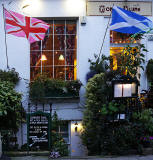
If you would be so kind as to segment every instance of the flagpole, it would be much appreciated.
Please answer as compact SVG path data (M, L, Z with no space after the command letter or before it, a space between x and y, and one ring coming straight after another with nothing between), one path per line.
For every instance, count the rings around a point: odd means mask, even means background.
M110 19L111 19L112 11L111 11L110 15L107 26L105 32L102 44L100 50L99 56L97 57L100 57L103 47L106 35L107 31L109 27ZM113 3L112 10L114 5Z
M7 65L7 69L9 69L8 60L7 47L6 34L6 21L5 17L4 4L2 4L3 8L3 14L4 24L5 38L5 43L6 55Z

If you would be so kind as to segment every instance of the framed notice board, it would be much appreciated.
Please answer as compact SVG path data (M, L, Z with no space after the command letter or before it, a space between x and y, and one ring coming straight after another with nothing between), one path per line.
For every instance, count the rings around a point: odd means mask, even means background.
M39 111L38 111L34 113L27 114L27 140L28 148L29 150L33 149L38 150L36 149L43 150L50 150L51 148L51 117L50 113L46 113Z

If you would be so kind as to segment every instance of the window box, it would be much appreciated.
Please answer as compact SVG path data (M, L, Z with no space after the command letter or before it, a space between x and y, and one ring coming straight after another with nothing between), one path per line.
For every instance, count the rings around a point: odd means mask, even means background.
M52 79L44 77L45 76L40 76L32 82L30 84L29 96L32 101L52 100L59 101L57 100L64 99L79 99L79 91L82 84L81 83L79 80L68 81Z

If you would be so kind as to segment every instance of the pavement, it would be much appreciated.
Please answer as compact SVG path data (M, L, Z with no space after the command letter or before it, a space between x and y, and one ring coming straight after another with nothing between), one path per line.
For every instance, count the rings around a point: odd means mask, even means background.
M71 159L76 160L89 160L87 159L92 160L153 160L153 155L142 156L138 155L133 155L131 156L127 156L111 157L99 157L97 156L93 157L87 156L89 157L69 157L59 158L56 160L60 159L61 160L73 160ZM11 160L46 160L50 159L46 156L26 156L22 157L11 157Z

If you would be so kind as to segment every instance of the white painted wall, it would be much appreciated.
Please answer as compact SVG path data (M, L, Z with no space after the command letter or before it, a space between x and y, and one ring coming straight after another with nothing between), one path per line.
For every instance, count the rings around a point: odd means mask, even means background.
M6 8L19 13L30 16L37 17L78 17L78 32L77 36L78 40L77 53L77 78L80 79L84 86L81 89L80 93L81 99L80 103L73 103L53 104L53 111L57 111L59 118L67 120L78 120L82 119L82 109L81 107L84 103L84 97L86 81L86 74L89 70L88 58L93 59L95 54L99 54L105 32L109 18L104 17L100 16L86 16L86 25L80 25L80 17L86 15L86 0L30 0L30 3L36 1L33 7L31 3L29 9L23 10L21 9L24 4L24 0L1 0L0 3L0 49L0 53L1 57L0 62L0 69L6 69L6 55L4 27L3 15L2 4L4 4ZM14 67L19 74L22 79L16 88L20 92L23 94L23 104L26 109L28 102L27 97L27 90L28 92L27 84L30 78L30 47L29 43L25 38L21 38L10 35L6 35L9 63L10 68ZM71 147L76 151L71 154L74 155L79 155L84 152L78 147L78 143L80 143L79 137L73 132L73 128L71 128ZM149 51L146 57L146 61L153 57L153 52L152 45L153 47L153 42L146 39L144 42L146 46ZM110 46L109 41L109 30L108 30L104 44L103 51L101 52L107 56L110 54L109 50ZM142 74L141 79L141 85L140 90L147 88L147 84L145 74L146 73L141 71ZM24 138L23 142L26 143L26 124L23 128ZM19 132L17 137L21 137L21 132ZM73 127L75 121L71 123ZM153 17L148 17L152 20L153 20ZM19 144L22 144L20 139Z

